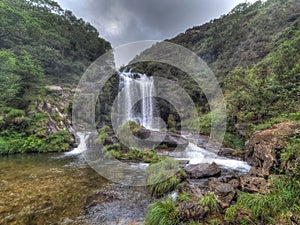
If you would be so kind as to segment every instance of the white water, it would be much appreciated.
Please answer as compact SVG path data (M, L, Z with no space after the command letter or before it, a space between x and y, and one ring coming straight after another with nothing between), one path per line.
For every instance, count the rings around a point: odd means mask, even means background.
M155 96L155 88L153 78L148 76L144 74L134 73L125 70L119 73L119 92L122 91L123 95L119 96L118 103L118 112L121 113L119 124L121 125L125 123L129 120L134 121L149 129L156 129L157 127L154 121L154 105L153 96ZM138 109L134 108L135 102L134 102L137 98L141 101Z
M199 147L196 145L190 142L188 146L186 147L185 151L177 152L173 152L169 154L169 155L174 157L175 159L182 160L189 160L189 164L211 163L214 162L221 167L227 169L243 172L247 173L250 169L251 167L246 162L238 160L230 159L224 157L218 156L218 155L214 153Z
M79 143L77 147L78 148L75 148L71 151L64 154L69 156L72 155L76 155L80 154L85 151L87 150L87 148L86 141L88 140L90 133L84 132L77 132L76 135L78 138L78 143Z

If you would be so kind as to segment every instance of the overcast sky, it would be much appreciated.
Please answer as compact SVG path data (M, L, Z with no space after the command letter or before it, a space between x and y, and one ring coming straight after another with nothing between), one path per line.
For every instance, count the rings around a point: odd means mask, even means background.
M114 47L131 42L145 40L161 40L173 37L189 28L202 24L229 12L234 7L240 3L245 2L245 0L56 0L64 9L71 10L77 17L82 18L96 27L102 37L111 42ZM248 2L253 2L256 0L248 0Z

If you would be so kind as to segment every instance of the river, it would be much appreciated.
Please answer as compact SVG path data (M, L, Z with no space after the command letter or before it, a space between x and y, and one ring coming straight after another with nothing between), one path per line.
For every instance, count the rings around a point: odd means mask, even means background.
M0 224L31 225L62 224L129 224L134 222L141 223L145 214L147 206L150 202L150 198L144 188L133 188L111 183L89 168L80 155L62 154L57 153L55 154L33 154L15 155L4 157L0 157Z

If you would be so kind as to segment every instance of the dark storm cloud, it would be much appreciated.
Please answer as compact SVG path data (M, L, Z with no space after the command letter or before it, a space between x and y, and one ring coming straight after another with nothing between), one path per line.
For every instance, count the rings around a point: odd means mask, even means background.
M105 37L115 46L133 41L154 39L158 40L172 37L178 34L193 26L198 25L217 17L230 11L236 4L242 0L158 0L87 0L83 1L79 0L58 0L62 7L73 11L76 16L81 17L90 22L99 30L101 36Z

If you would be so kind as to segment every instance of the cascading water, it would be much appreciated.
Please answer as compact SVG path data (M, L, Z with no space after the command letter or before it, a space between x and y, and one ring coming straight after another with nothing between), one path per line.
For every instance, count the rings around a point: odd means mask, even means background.
M125 123L129 120L134 121L145 127L149 129L157 129L157 125L154 120L155 106L154 100L153 96L155 96L155 87L153 78L146 75L145 74L133 73L129 70L125 70L119 73L119 92L122 91L123 93L119 98L118 112L121 113L120 120L118 124L121 125ZM138 95L140 101L139 102L138 107L135 106L136 102L134 102Z

